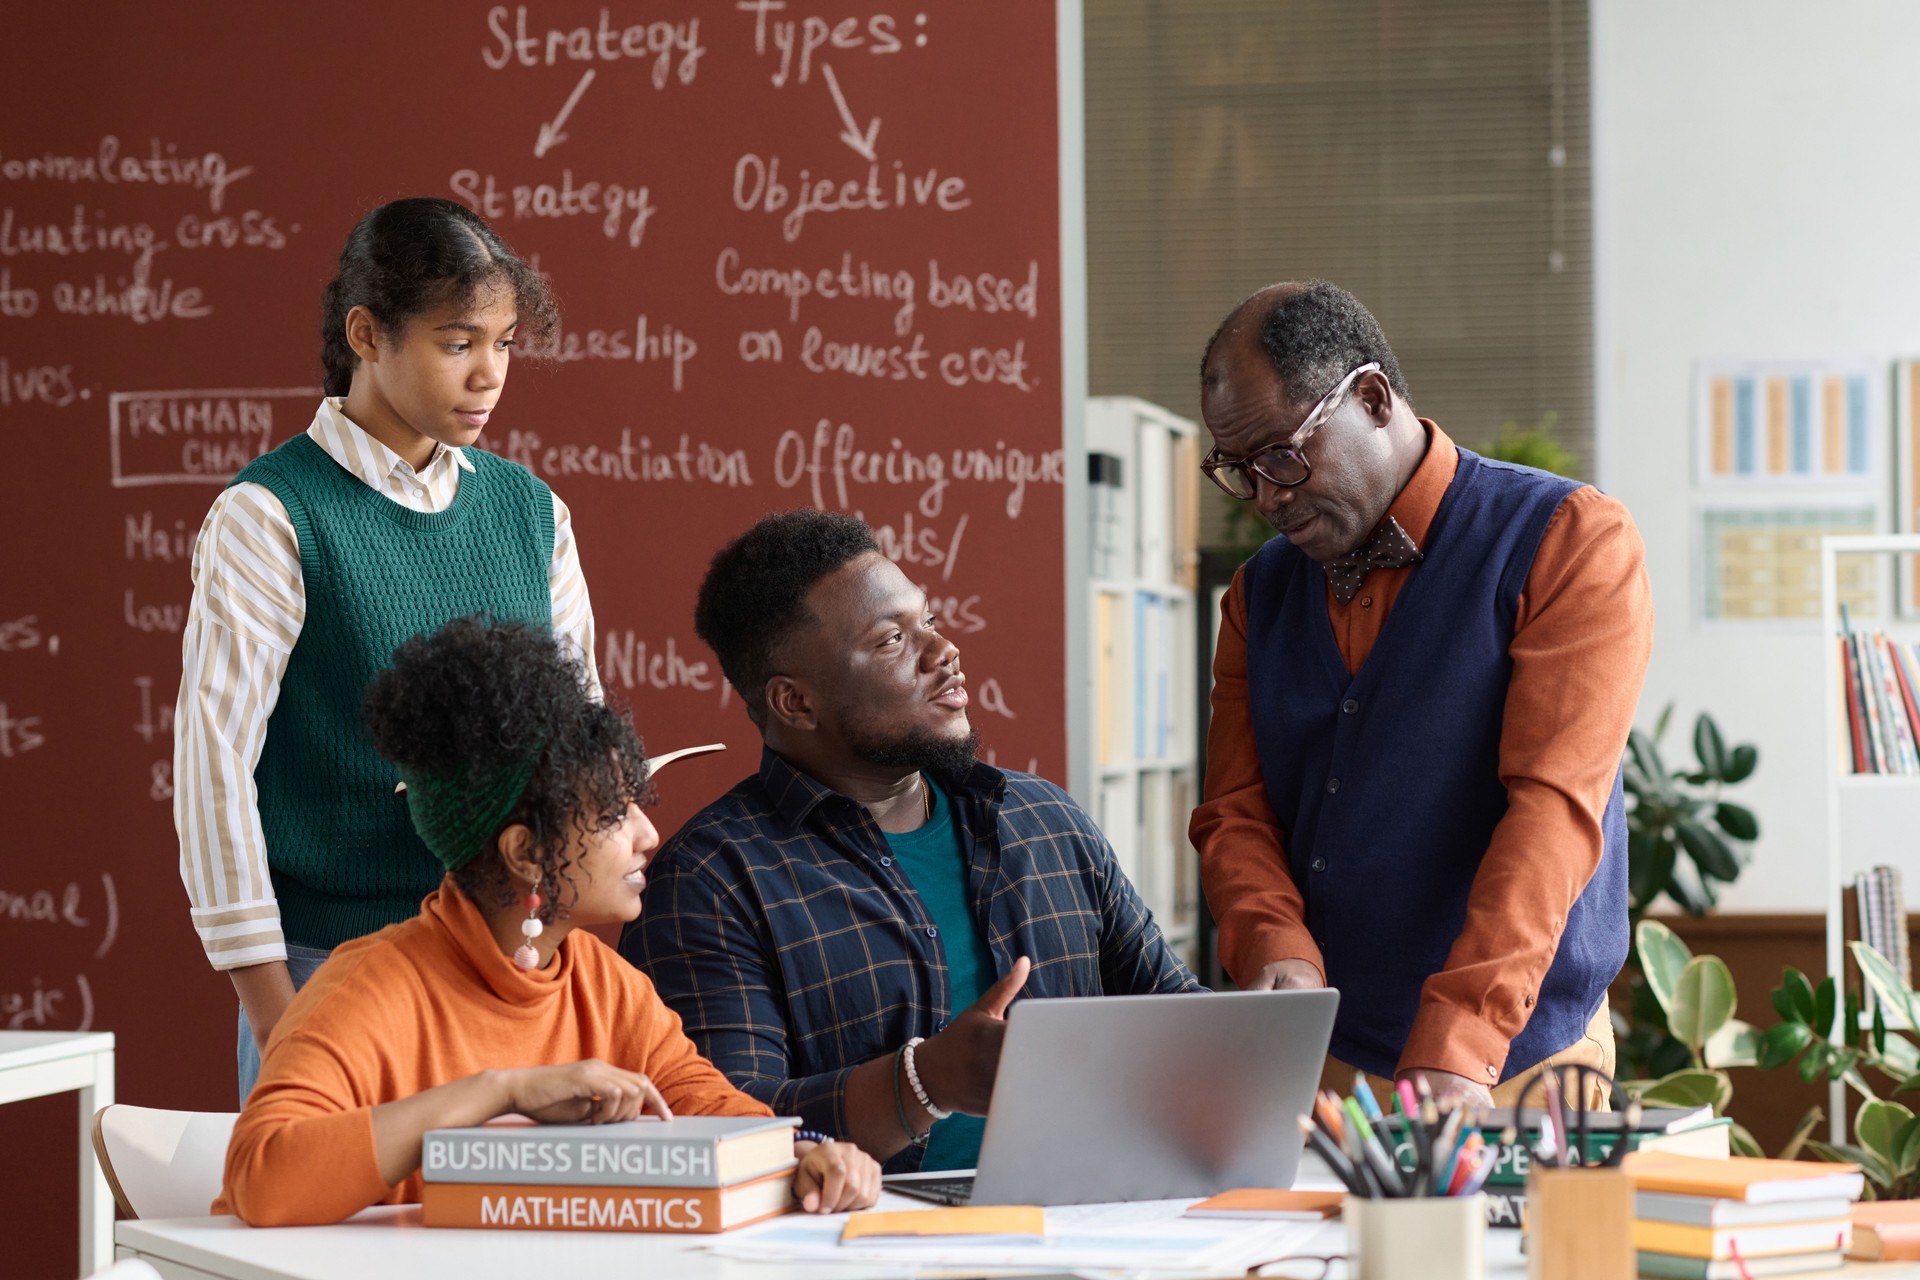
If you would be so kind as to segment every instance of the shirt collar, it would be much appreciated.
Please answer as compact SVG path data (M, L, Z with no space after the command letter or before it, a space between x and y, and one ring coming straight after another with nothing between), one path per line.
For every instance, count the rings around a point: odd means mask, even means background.
M1424 550L1428 532L1456 472L1458 465L1458 448L1440 427L1431 420L1421 418L1420 423L1427 435L1428 443L1425 455L1382 519L1383 524L1388 517L1396 519L1418 550Z
M344 397L327 397L321 403L311 429L312 437L338 464L370 486L378 489L391 475L430 477L437 468L453 465L470 474L476 469L460 447L437 444L426 467L418 473L396 453L351 420L344 411Z
M437 889L422 902L422 917L443 932L453 949L463 957L471 971L508 1006L539 1007L563 994L570 985L578 946L583 945L583 930L575 929L561 942L547 967L529 972L521 970L502 952L486 917L449 874Z
M816 809L831 800L857 806L858 802L834 790L797 767L769 747L763 747L759 777L775 813L794 829L801 829ZM988 804L997 804L1005 797L1006 777L1000 770L977 760L970 772L957 782L941 779L957 797L965 797Z

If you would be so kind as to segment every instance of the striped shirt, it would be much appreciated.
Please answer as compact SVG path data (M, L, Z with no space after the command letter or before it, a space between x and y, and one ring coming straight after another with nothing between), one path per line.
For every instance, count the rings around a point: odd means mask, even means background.
M180 869L202 946L215 969L229 969L287 958L257 804L254 775L289 657L305 623L306 599L297 537L282 502L262 485L246 483L223 490L204 520L192 557L193 593L183 636L183 671L174 727L174 816L180 843ZM475 469L459 448L440 445L420 472L346 417L341 399L322 400L307 434L343 469L386 497L418 513L444 511L457 493L461 474ZM597 695L593 617L568 510L556 495L549 581L554 632L585 662Z
M641 918L625 928L621 952L646 972L697 1047L741 1089L812 1129L846 1137L845 1081L854 1066L897 1050L909 1037L937 1035L954 1016L941 933L868 810L766 750L759 771L694 817L652 860ZM1169 947L1093 821L1059 788L1039 778L979 764L951 790L966 851L970 905L1000 975L1022 954L1034 961L1022 998L1196 991L1201 986ZM922 1153L911 1145L886 1166L890 1172L915 1168Z

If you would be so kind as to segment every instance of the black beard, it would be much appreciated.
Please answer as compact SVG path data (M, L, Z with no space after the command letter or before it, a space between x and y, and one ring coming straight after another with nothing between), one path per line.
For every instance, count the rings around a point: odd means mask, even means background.
M897 767L923 771L950 785L962 782L977 762L978 733L970 730L964 740L958 740L917 732L886 740L876 738L851 741L848 746L855 756L866 763L889 767Z

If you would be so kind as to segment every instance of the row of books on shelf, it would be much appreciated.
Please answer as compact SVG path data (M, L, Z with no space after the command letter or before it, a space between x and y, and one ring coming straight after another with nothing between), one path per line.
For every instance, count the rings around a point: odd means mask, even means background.
M1903 879L1898 868L1882 865L1860 872L1842 892L1843 936L1860 940L1887 959L1901 979L1911 982L1911 962L1907 914L1904 904ZM1871 984L1863 984L1864 1012L1872 1013L1876 998Z
M1090 574L1095 578L1165 581L1191 588L1197 583L1199 526L1199 453L1196 433L1132 409L1133 402L1119 400L1090 402L1087 421Z
M1840 649L1852 772L1859 774L1920 774L1920 649L1889 640L1881 630L1855 630L1843 604Z
M1180 755L1180 682L1192 676L1176 668L1188 616L1184 601L1149 591L1098 591L1095 598L1094 740L1100 765L1164 761Z

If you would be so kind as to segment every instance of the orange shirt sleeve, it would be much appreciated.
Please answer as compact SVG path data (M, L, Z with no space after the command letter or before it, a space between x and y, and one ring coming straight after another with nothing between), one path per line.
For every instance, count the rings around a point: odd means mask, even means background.
M372 1127L373 1098L363 1097L358 1083L379 1078L373 1054L356 1055L355 1045L388 1044L405 1059L417 1035L405 1018L382 1018L374 1007L362 1006L355 1013L379 1021L361 1037L349 1038L319 1034L303 1026L330 984L324 969L299 995L271 1037L260 1080L236 1124L227 1153L223 1191L210 1212L236 1214L253 1226L328 1224L338 1222L368 1206L394 1199L394 1190L380 1174Z
M1324 976L1324 960L1305 923L1304 900L1288 869L1286 839L1266 793L1253 732L1246 671L1247 621L1242 572L1237 573L1223 601L1220 633L1216 649L1203 800L1191 817L1190 837L1199 857L1204 893L1218 923L1220 958L1230 977L1243 984L1264 965L1283 959L1306 959Z
M764 1103L736 1088L718 1068L700 1054L683 1030L681 1019L658 995L649 979L608 948L605 954L612 959L606 982L626 984L634 989L633 1011L628 1019L637 1042L629 1049L633 1056L620 1064L645 1072L676 1115L772 1116L773 1112Z
M1597 869L1603 848L1601 821L1632 725L1652 647L1653 611L1642 540L1623 504L1587 486L1565 498L1542 537L1518 606L1511 650L1513 669L1503 721L1499 769L1509 802L1470 890L1466 920L1442 971L1428 978L1399 1069L1434 1068L1491 1083L1503 1071L1509 1044L1530 1018L1539 985L1555 956L1568 912Z

